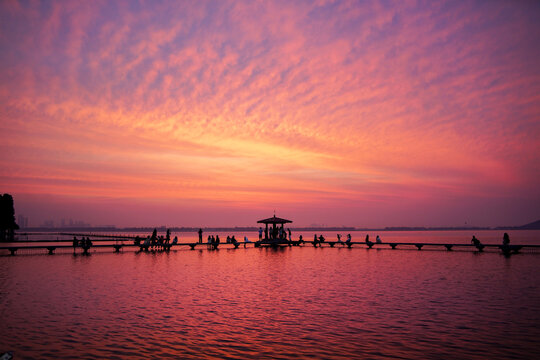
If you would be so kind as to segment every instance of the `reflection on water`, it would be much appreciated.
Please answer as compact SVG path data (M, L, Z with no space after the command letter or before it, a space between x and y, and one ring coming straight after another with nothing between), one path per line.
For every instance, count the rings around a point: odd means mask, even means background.
M447 358L487 359L536 358L540 353L537 343L540 321L539 254L526 254L507 258L495 253L371 250L364 249L295 247L282 249L252 248L209 250L180 250L167 253L105 253L88 256L20 256L0 258L0 315L3 325L0 331L0 351L14 351L17 358L189 358Z

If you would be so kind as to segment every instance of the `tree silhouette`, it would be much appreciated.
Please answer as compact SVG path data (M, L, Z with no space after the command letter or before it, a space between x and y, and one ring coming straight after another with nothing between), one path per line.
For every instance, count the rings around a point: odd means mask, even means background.
M13 197L9 194L0 195L0 241L14 241L14 230L20 229L19 228L15 221L15 215Z

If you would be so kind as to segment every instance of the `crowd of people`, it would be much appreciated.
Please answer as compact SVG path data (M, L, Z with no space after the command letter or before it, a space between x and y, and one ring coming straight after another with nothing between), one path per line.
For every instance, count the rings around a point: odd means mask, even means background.
M93 244L89 237L82 237L79 241L76 236L73 239L73 249L75 254L77 247L80 247L86 252L91 248Z
M175 236L171 243L171 233L169 228L164 236L157 236L157 229L154 229L152 235L147 237L141 245L142 240L138 235L135 239L134 244L140 246L145 249L168 249L173 245L178 245L178 236ZM276 240L293 242L291 229L275 228L270 230L270 237L264 238L268 240ZM79 240L74 236L73 243L74 250L79 246L84 249L88 249L93 245L89 237ZM217 249L221 241L219 235L208 235L207 240L207 245L209 249ZM352 244L352 235L348 233L344 242L342 234L337 234L337 242L330 242L332 246L336 243L343 246ZM377 235L374 243L370 239L369 234L367 234L364 241L367 246L371 247L375 244L382 244L381 236ZM317 247L326 242L326 238L321 234L318 236L314 233L313 240L313 244ZM481 251L485 246L473 235L470 243ZM234 235L228 235L225 242L227 244L232 244L238 246L239 242ZM509 247L510 240L508 234L504 232L502 244L505 247ZM198 243L203 244L203 229L198 229ZM259 241L263 240L263 233L267 236L267 232L259 228L258 233L259 237ZM305 242L300 234L295 243L301 244ZM252 242L245 235L243 241L245 248L247 243Z
M171 244L171 234L170 229L167 229L165 237L164 235L157 236L157 229L154 229L151 236L147 236L147 237L141 245L141 239L138 235L134 240L134 244L141 247L141 249L164 250L170 249L171 245L175 245L178 244L178 238L179 237L175 236Z

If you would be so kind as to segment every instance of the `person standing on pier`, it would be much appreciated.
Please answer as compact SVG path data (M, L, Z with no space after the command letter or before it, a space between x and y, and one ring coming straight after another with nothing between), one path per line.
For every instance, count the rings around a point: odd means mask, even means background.
M347 233L347 238L346 243L349 244L351 243L352 238L350 232L348 235Z
M292 241L292 236L290 228L287 229L288 233L289 241Z
M259 235L259 241L263 240L262 239L262 234L263 232L262 227L259 227L258 233Z
M377 235L376 239L376 243L381 244L379 243L383 243L382 242L379 235Z
M203 231L201 227L198 232L199 238L199 243L202 243L203 241Z
M73 250L75 254L76 250L76 249L78 245L78 240L75 236L73 239Z
M157 241L157 229L155 228L152 233L151 240L150 238L151 247L153 250L156 245Z

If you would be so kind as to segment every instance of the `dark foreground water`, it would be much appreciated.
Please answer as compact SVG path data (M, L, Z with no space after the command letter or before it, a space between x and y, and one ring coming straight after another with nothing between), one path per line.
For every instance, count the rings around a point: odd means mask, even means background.
M345 359L355 358L444 359L540 359L540 254L528 253L506 258L498 253L488 253L348 248L293 248L279 249L221 249L216 251L184 249L167 253L95 253L89 256L63 254L0 257L0 352L13 351L16 359L220 358Z

